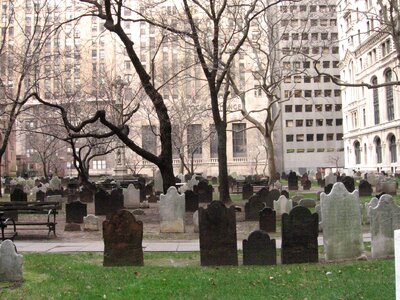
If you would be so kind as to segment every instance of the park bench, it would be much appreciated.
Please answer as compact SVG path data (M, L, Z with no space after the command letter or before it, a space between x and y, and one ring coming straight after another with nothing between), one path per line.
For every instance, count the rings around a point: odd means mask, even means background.
M56 235L55 229L56 227L56 216L61 208L60 202L34 202L16 201L11 202L0 202L0 212L2 212L1 223L1 237L3 241L8 235L4 232L4 228L8 226L12 226L14 230L14 233L8 233L13 239L17 234L16 228L20 226L46 226L48 229L48 236L52 232ZM23 214L36 215L45 215L48 217L43 220L18 220L18 216Z

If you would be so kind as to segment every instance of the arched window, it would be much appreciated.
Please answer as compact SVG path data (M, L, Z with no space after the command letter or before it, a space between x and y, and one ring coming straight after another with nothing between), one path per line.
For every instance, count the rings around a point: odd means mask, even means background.
M389 85L390 86L386 86L386 98L387 112L388 120L390 121L394 119L394 112L393 93L393 86ZM385 72L385 82L391 82L392 80L392 72L390 69Z
M378 89L373 89L373 98L374 116L374 120L375 124L379 124L380 123L380 119L379 114L380 116L379 107L379 102ZM371 81L372 85L377 85L378 81L377 82L377 77L374 76Z
M361 153L360 144L357 140L354 144L355 158L356 164L360 164L361 162L361 155L360 157Z
M377 163L382 163L382 147L380 138L376 138L375 140L376 152L376 157Z
M397 162L397 154L396 139L394 135L393 134L390 138L389 144L389 148L390 152L391 162L393 163Z

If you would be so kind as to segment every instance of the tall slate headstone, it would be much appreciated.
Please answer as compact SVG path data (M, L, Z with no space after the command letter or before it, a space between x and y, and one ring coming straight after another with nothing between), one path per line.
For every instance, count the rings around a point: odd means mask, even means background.
M324 234L324 245L325 255L327 260L336 260L352 258L356 258L361 255L363 248L363 241L361 221L361 214L358 190L356 190L350 194L342 183L337 181L333 186L330 194L321 193L321 203L322 223Z
M301 206L297 206L288 214L283 214L282 217L282 264L284 264L318 262L318 216L316 213L312 214L309 209Z
M111 211L111 206L110 202L111 202L111 195L102 189L100 189L95 195L95 214L96 216L101 215L106 215L109 213L115 212L113 211Z
M123 209L124 205L124 201L123 190L120 188L116 188L118 189L113 189L110 194L111 202L111 208L112 212L114 212L120 209Z
M243 240L243 265L276 265L276 243L275 239L270 239L269 235L265 231L257 230L251 233L247 239Z
M272 208L268 207L267 207L260 211L259 214L259 229L267 232L276 232L276 213Z
M181 233L185 232L184 216L185 216L185 194L179 194L175 187L171 186L167 191L166 195L162 194L160 196L160 207L159 205L160 213L160 232L169 233Z
M245 200L249 199L253 194L253 186L249 183L245 183L242 188L242 199Z
M350 193L354 191L355 189L355 183L354 178L349 176L346 176L342 178L342 182L346 188Z
M40 190L39 189L36 193L36 201L42 202L45 201L46 193Z
M202 266L219 265L238 265L237 246L236 224L235 207L233 206L227 208L222 201L212 201L206 209L199 207L199 228L201 264Z
M128 211L124 210L121 210L112 214L109 220L104 220L103 225L104 251L104 255L103 266L141 266L144 264L142 243L143 237L143 223L140 221L136 221L134 215Z
M400 229L400 207L394 203L392 196L386 194L381 196L376 207L371 207L370 212L371 245L371 253L373 258L385 257L394 255L394 230Z
M288 176L288 187L289 191L292 190L298 190L298 177L296 173L297 172L291 171Z
M185 194L185 211L188 212L194 212L198 210L199 204L199 198L198 194L190 190L186 190L184 194Z
M360 197L365 196L371 196L373 191L372 186L369 182L365 180L361 180L359 184L359 193Z
M83 223L83 218L88 215L87 214L87 204L83 203L80 201L76 201L74 202L68 203L65 205L66 213L66 223L79 223L79 224Z
M10 201L20 201L27 202L27 194L21 189L17 188L11 193L10 197Z
M245 204L245 208L244 206L245 212L245 220L259 220L259 212L265 207L265 203L256 195L252 196L251 196Z
M86 187L83 187L81 191L79 193L79 198L81 202L86 203L92 203L93 201L93 191Z
M200 204L201 203L209 203L212 201L213 193L213 189L212 185L210 185L209 186L208 181L204 180L200 180L197 185L193 186L193 188L192 190L198 194Z

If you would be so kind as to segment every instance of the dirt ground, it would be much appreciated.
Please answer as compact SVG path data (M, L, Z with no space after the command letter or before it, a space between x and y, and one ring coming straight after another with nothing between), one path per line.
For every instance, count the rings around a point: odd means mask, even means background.
M81 224L82 231L65 231L65 202L62 209L57 216L56 235L55 237L52 232L48 238L47 233L47 227L43 226L37 228L32 226L24 227L17 227L18 235L15 240L38 240L52 242L58 241L69 242L102 241L102 230L93 232L83 231L83 224ZM145 215L135 215L136 219L142 221L144 225L144 240L195 240L199 238L198 233L194 233L193 222L192 217L194 213L187 212L185 216L185 233L160 233L159 218L159 203L150 203L150 207L144 209ZM244 221L244 201L239 202L235 202L235 206L241 207L242 211L236 213L237 229L237 236L238 240L246 239L252 231L258 229L258 221ZM47 220L47 215L20 215L18 220ZM87 209L89 214L94 214L94 203L88 203ZM280 236L280 233L274 233L271 237ZM105 216L99 216L101 223L105 218ZM201 204L205 208L208 204Z

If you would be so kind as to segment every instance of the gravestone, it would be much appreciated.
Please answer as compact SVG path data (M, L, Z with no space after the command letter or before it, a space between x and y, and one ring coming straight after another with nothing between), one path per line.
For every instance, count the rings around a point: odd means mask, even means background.
M292 190L298 190L298 177L296 173L297 172L291 171L288 176L288 187L289 191Z
M397 191L397 183L395 179L391 178L384 177L378 181L376 185L376 192L379 192L392 195L396 195Z
M192 190L198 194L200 204L201 203L209 203L212 201L213 189L212 185L210 185L209 186L208 181L204 180L200 180L197 185L193 186L193 188Z
M267 207L265 208L259 212L259 226L260 230L262 230L266 232L276 232L276 212L272 209L273 208Z
M112 212L116 211L120 209L123 209L124 205L124 200L123 191L121 188L117 188L112 190L110 195L111 201L111 208Z
M301 176L300 181L301 185L304 186L305 182L309 180L308 174L306 173L305 173Z
M315 173L317 174L315 175L318 185L321 186L322 180L322 174L319 170Z
M267 198L269 193L269 189L266 187L264 187L260 189L256 194L261 200L262 201L265 203L267 202ZM273 208L273 203L271 203L269 207Z
M127 208L132 209L139 208L140 206L140 190L136 188L133 184L129 184L127 188L125 189L123 189L124 207Z
M0 245L0 281L11 281L9 282L22 281L23 279L23 256L17 253L16 248L14 244L11 240L4 240Z
M81 202L86 203L92 203L93 201L93 191L86 187L83 187L81 191L79 193L79 198Z
M319 227L319 232L322 232L323 231L322 226L322 218L321 207L319 204L315 206L315 211L318 215Z
M349 176L344 176L346 177L343 177L341 181L349 192L351 193L352 192L355 190L355 183L354 178Z
M375 197L370 200L370 202L366 203L365 202L365 206L366 222L364 223L369 224L370 224L370 212L372 207L376 207L379 201L380 197L381 197L384 195L380 195L379 197Z
M103 266L140 266L144 265L142 242L143 236L143 223L140 221L136 221L134 215L128 211L124 210L120 210L117 212L112 214L109 220L104 220L103 225L104 251L104 255Z
M376 186L377 180L377 176L373 173L367 173L366 176L366 180L369 181L367 182L371 184L371 186Z
M363 196L371 196L373 191L372 185L367 181L365 180L361 180L359 184L359 193L360 197Z
M194 186L198 185L199 184L199 180L197 178L196 180L196 175L192 175L191 179L187 181L187 187L188 189L193 191L194 190Z
M310 180L306 180L303 185L303 190L310 190L311 188L311 182Z
M101 215L108 215L106 214L116 212L112 210L111 197L109 193L102 189L98 189L100 190L95 194L95 214L96 216Z
M267 207L275 208L274 207L274 201L278 200L281 195L280 191L276 189L273 189L269 191L267 195L266 200L265 202Z
M60 195L49 195L51 196L46 196L45 199L46 202L62 202L62 196Z
M337 176L335 174L331 173L327 175L326 175L324 179L325 181L325 187L330 184L332 184L332 185L337 182Z
M97 216L90 214L83 218L84 225L83 229L85 230L83 231L99 231L99 219Z
M52 190L61 190L61 181L57 176L53 176L49 182L49 188Z
M307 208L314 208L316 205L316 201L314 199L308 198L303 198L305 199L301 199L298 204L299 206L303 206Z
M370 212L371 247L371 253L373 258L380 258L394 255L394 230L400 229L400 207L394 203L392 196L385 194L379 200L377 206L371 207Z
M11 194L10 197L10 201L20 201L27 202L27 195L23 190L19 189L16 188Z
M198 194L193 191L188 190L184 192L185 196L185 211L188 212L194 212L198 210L199 204L199 198Z
M310 210L301 206L297 206L288 214L282 214L282 246L281 250L282 256L282 264L303 263L318 262L318 217L317 213L311 214Z
M40 190L36 192L36 201L44 202L43 201L45 200L46 194L46 193Z
M256 230L251 233L247 239L243 240L243 265L276 265L276 243L275 238L271 240L267 232L259 230Z
M76 223L80 224L83 223L83 219L87 214L87 204L83 203L79 201L74 201L76 202L68 203L65 205L66 213L66 223Z
M167 191L166 195L162 194L160 196L159 215L160 213L160 232L167 233L181 233L185 232L185 226L184 222L185 212L185 194L179 194L175 187L171 186Z
M273 207L276 212L277 215L280 216L285 213L289 213L292 208L292 200L286 198L285 196L281 195L278 200L274 201Z
M361 215L360 204L358 194L358 189L349 194L343 183L339 182L334 184L330 194L321 193L321 208L324 236L324 247L326 260L334 260L352 258L356 258L361 255L363 248L363 241L361 221Z
M245 200L249 199L253 194L254 193L253 190L253 186L249 183L245 183L242 188L242 199Z
M324 192L325 194L329 194L331 191L333 187L333 184L329 184L324 187Z
M235 207L233 206L227 208L222 201L212 201L206 209L199 207L199 228L201 264L202 266L217 265L238 265L237 246L236 224Z
M245 219L246 221L253 220L259 220L259 212L265 207L265 203L261 201L261 199L256 195L252 196L251 196L245 204Z
M157 170L154 176L154 190L156 194L159 194L163 192L163 180L161 174L162 173L158 170Z
M395 272L396 290L396 299L400 299L400 230L395 230L394 235L395 258Z
M193 220L194 232L197 233L199 232L199 221L198 210L196 210L193 214Z

